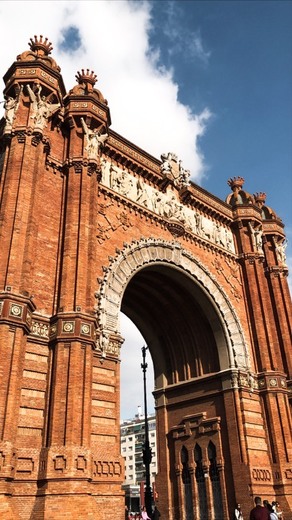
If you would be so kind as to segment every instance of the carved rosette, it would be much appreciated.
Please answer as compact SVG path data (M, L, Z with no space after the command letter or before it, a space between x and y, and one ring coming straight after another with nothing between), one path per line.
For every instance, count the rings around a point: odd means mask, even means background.
M93 348L95 341L96 322L95 318L81 313L83 312L77 312L75 313L61 313L53 318L48 333L50 340L59 339L63 341L71 341L75 340L91 344Z
M36 309L31 299L27 297L20 295L13 294L10 290L2 293L0 301L0 321L4 321L13 325L22 327L25 329L26 333L30 333L32 322L32 312Z

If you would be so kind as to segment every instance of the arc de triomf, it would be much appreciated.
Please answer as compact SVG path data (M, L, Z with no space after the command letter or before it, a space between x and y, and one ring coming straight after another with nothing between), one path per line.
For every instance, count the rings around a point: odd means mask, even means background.
M248 194L242 177L234 177L228 181L226 202L194 184L175 153L163 153L159 161L112 130L108 103L96 86L96 75L87 69L76 73L77 83L67 94L57 62L51 57L52 45L42 37L34 37L4 75L4 114L1 120L0 322L0 517L5 520L124 519L123 462L120 452L120 352L123 342L118 321L121 310L134 322L146 340L154 364L158 446L158 474L156 480L159 509L164 520L230 519L236 501L240 501L247 518L255 496L279 501L287 519L291 519L292 492L291 399L291 302L287 279L284 224L267 204L265 193Z

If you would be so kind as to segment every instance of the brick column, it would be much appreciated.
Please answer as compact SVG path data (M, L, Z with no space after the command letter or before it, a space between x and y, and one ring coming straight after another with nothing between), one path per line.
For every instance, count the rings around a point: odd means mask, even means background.
M2 292L0 295L0 342L1 346L0 367L0 517L2 513L4 519L17 518L13 506L7 498L11 492L10 488L14 478L17 467L17 451L16 442L19 419L19 412L26 344L26 336L29 331L31 322L31 314L35 307L30 300L24 297L8 292Z

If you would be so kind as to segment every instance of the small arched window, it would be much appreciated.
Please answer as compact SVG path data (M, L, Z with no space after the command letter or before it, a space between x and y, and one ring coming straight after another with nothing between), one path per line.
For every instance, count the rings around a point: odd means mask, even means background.
M193 500L192 487L191 476L189 468L189 459L188 450L183 446L181 450L182 475L182 479L184 492L184 500L185 516L186 520L193 520Z
M196 443L194 450L194 457L196 466L195 471L195 476L197 484L198 505L197 510L198 508L198 517L203 520L206 520L208 517L207 504L206 481L204 474L203 462L202 457L202 450L200 446Z
M214 520L223 520L223 512L222 495L221 490L220 477L217 465L216 448L212 441L210 441L208 447L209 469L209 473L212 485L213 502Z

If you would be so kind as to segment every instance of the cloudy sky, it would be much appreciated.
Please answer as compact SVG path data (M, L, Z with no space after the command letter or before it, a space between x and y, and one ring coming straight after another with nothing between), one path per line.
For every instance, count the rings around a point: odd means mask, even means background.
M292 268L292 100L292 1L275 0L229 0L129 1L125 0L71 1L2 1L0 3L0 36L1 54L0 61L2 76L20 52L28 49L28 41L35 35L47 37L54 47L52 55L59 63L67 91L74 86L76 72L83 68L93 70L99 79L97 86L108 100L114 130L158 158L162 153L170 151L177 153L185 168L191 170L192 180L223 200L231 192L226 181L231 177L244 176L246 190L251 193L262 191L267 194L267 202L283 220L288 241L288 265ZM132 417L143 403L142 375L140 365L143 340L125 317L122 321L123 334L126 338L122 361L122 418ZM152 387L152 367L149 359L148 386ZM153 410L152 400L148 409Z

